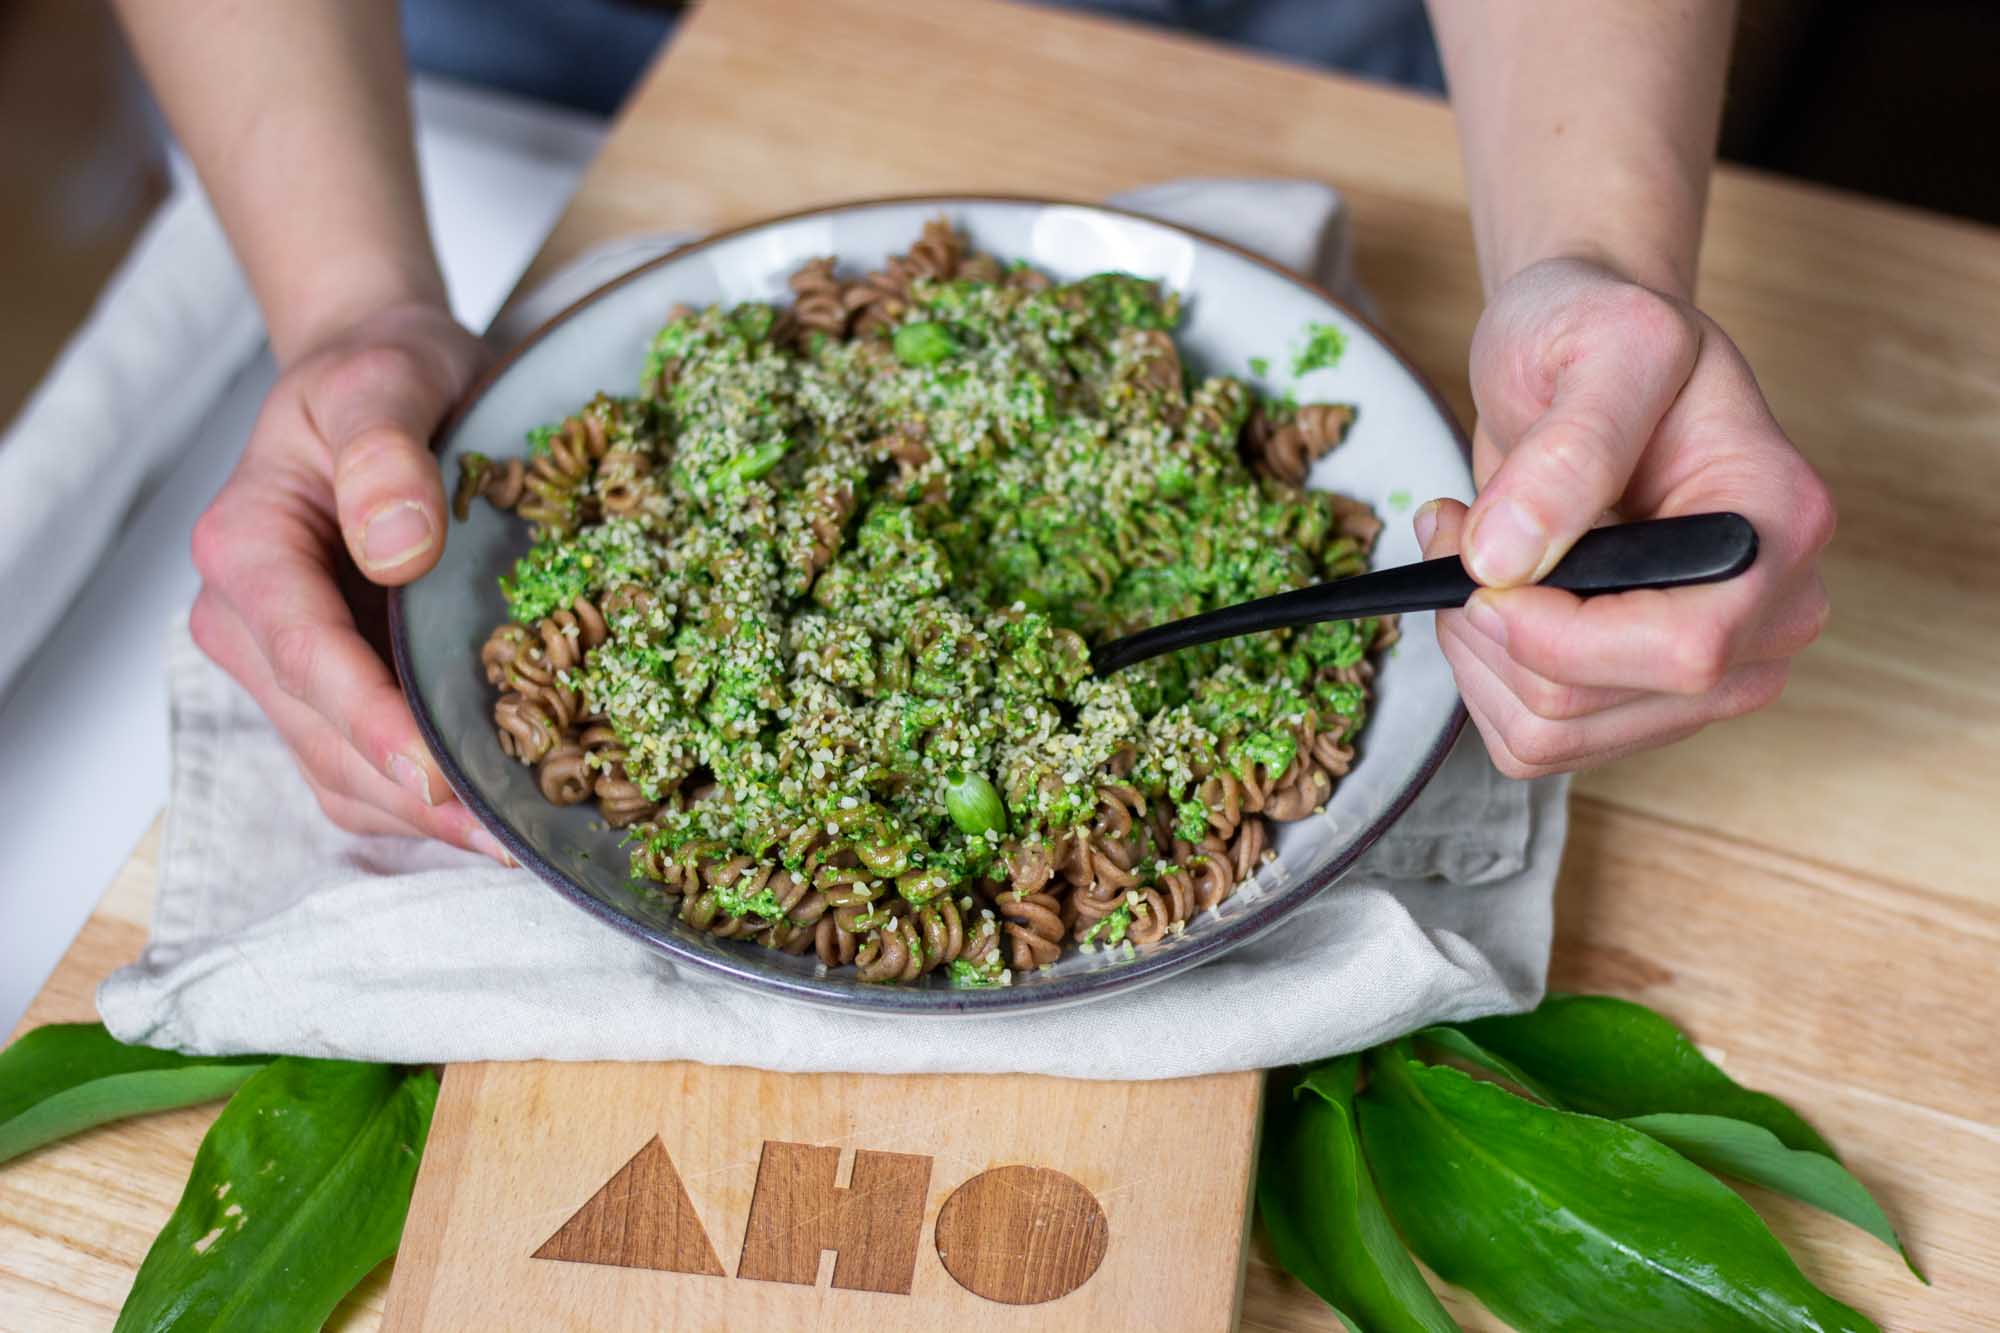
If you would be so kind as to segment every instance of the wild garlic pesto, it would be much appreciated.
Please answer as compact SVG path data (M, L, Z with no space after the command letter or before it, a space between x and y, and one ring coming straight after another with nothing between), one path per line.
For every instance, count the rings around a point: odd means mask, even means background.
M515 627L505 649L488 648L488 677L512 692L495 712L519 757L545 765L572 752L584 793L624 783L636 871L695 901L704 927L791 948L831 908L849 936L893 935L915 954L902 980L939 967L956 984L990 984L1044 951L966 945L974 931L1052 930L1028 908L1043 893L1080 945L1126 947L1180 928L1160 892L1247 856L1236 829L1282 791L1295 817L1332 788L1368 708L1366 655L1385 629L1371 620L1229 641L1093 678L1088 645L1164 620L1304 585L1364 565L1373 522L1355 503L1253 473L1258 438L1303 425L1234 378L1185 371L1171 340L1179 298L1144 280L1115 272L1038 288L993 264L977 277L915 276L873 331L838 337L763 303L680 313L654 338L639 393L596 399L571 421L532 432L528 475L514 468L514 492L540 537L501 583Z
M1294 354L1292 362L1293 376L1302 376L1314 370L1331 368L1337 365L1346 350L1346 335L1336 326L1323 323L1311 323L1306 326L1304 343Z

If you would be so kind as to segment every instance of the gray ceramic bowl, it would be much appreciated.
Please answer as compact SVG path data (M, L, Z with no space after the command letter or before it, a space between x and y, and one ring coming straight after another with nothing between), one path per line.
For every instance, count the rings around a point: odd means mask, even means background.
M1413 501L1472 494L1465 439L1433 390L1369 323L1326 293L1228 243L1115 209L1031 200L940 196L834 206L751 225L684 247L610 282L526 338L474 387L436 442L449 478L462 452L515 455L528 428L566 416L598 390L627 391L638 382L647 344L671 305L786 298L786 277L807 258L834 253L846 267L872 267L909 244L927 218L946 213L983 249L1069 279L1112 268L1163 279L1187 298L1181 341L1193 365L1246 376L1252 357L1269 360L1266 391L1358 403L1361 415L1348 440L1315 468L1311 481L1371 501L1387 521L1375 558L1379 566L1420 558L1406 515ZM994 990L953 989L932 978L912 987L871 986L803 959L713 938L682 925L669 907L628 881L626 849L589 806L554 808L540 797L531 771L501 754L489 716L494 695L482 677L477 650L506 612L495 580L530 543L521 522L477 504L468 523L454 523L439 567L390 600L396 668L424 735L456 792L513 855L568 901L673 960L780 996L875 1011L932 1014L1012 1010L1099 997L1214 958L1264 932L1335 881L1406 807L1443 760L1465 717L1426 615L1406 617L1402 639L1381 665L1375 710L1360 741L1361 756L1322 814L1281 827L1276 859L1216 911L1200 917L1169 945L1128 960L1069 952L1053 967ZM1294 383L1284 369L1308 322L1334 323L1348 335L1339 364Z

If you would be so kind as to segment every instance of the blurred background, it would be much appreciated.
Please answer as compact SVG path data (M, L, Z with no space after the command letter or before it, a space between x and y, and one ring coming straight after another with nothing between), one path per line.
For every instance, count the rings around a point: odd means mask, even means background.
M1988 141L2000 122L2000 7L1991 0L1743 0L1722 149L1727 160L1990 223L2000 223L2000 172L1994 169ZM8 317L0 322L0 422L11 421L169 184L157 119L102 0L5 0L0 5L0 241ZM539 40L530 23L497 23L488 3L409 5L405 20L417 65L446 76L468 76L450 52L463 49L457 16L479 23L487 42L479 77L512 92L603 116L615 103L617 91L670 32L676 6L601 0L607 39L593 43L590 82L569 87L536 81L529 58L510 63L506 32L522 52ZM1250 30L1252 43L1325 65L1356 64L1339 49L1318 49L1294 32L1244 22L1256 3L1243 0L1094 0L1088 7L1154 21L1164 12L1196 31ZM1438 85L1426 32L1375 47L1402 54L1368 61L1361 72L1421 86ZM498 9L531 13L529 4L504 3Z

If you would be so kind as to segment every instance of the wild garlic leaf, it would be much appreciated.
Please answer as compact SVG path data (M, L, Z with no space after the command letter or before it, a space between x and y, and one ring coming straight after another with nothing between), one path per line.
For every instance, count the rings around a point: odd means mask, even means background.
M1743 1333L1747 1330L1825 1333L1876 1333L1875 1324L1812 1286L1749 1205L1707 1173L1643 1133L1611 1120L1546 1108L1451 1068L1418 1064L1393 1046L1370 1055L1370 1084L1357 1106L1364 1152L1388 1211L1415 1253L1443 1279L1466 1288L1511 1326L1540 1333Z
M1439 1025L1422 1029L1412 1035L1418 1043L1428 1043L1497 1075L1529 1095L1552 1107L1563 1108L1563 1102L1556 1094L1512 1062L1486 1049L1455 1026Z
M1840 1163L1819 1153L1788 1148L1763 1127L1724 1117L1666 1113L1629 1118L1622 1122L1652 1137L1707 1169L1760 1185L1833 1214L1868 1232L1899 1253L1914 1275L1929 1284L1910 1257L1883 1210L1863 1184Z
M1618 1120L1661 1112L1723 1116L1763 1126L1788 1147L1838 1159L1832 1147L1795 1112L1773 1096L1744 1089L1713 1064L1668 1020L1642 1005L1606 996L1551 995L1532 1013L1480 1019L1454 1025L1479 1046L1518 1067L1575 1110Z
M150 1112L225 1098L268 1061L265 1057L196 1057L117 1042L101 1024L56 1024L30 1030L0 1053L0 1162L98 1125Z
M319 1328L340 1300L398 1246L439 1083L433 1071L289 1057L278 1060L244 1084L214 1124L198 1150L183 1197L148 1252L116 1323L117 1332Z
M1275 1075L1269 1097L1257 1188L1258 1208L1281 1265L1324 1299L1348 1327L1368 1333L1456 1333L1457 1328L1396 1236L1359 1154L1353 1118L1353 1100L1360 1059L1351 1054L1310 1067L1295 1077Z

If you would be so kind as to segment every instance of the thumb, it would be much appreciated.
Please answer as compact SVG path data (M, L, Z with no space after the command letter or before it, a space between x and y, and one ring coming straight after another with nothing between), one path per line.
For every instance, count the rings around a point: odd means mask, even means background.
M379 585L401 585L421 576L435 564L442 551L446 512L443 481L428 441L471 374L472 358L435 339L404 337L335 352L308 392L308 409L330 453L338 522L349 553L366 576Z
M1489 587L1508 587L1539 581L1566 554L1573 542L1619 502L1659 424L1692 371L1695 349L1692 341L1670 334L1657 320L1592 327L1579 350L1558 370L1548 407L1519 435L1473 504L1464 530L1464 561L1474 578Z

